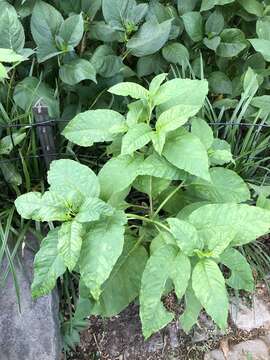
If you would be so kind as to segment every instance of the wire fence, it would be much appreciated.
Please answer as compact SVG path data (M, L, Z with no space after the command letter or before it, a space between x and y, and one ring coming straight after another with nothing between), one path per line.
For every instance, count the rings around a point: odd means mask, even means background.
M69 120L61 119L47 119L38 122L28 123L6 124L0 123L0 130L6 131L11 138L11 142L15 148L15 141L13 137L15 135L13 131L18 129L35 130L46 127L51 128L55 127L59 124L68 124ZM265 129L270 129L270 124L247 123L231 122L207 122L212 127L226 128L228 127L249 128L255 128L260 130L258 131L262 131ZM23 156L23 160L32 159L46 159L50 158L53 159L59 157L75 158L76 156L71 153L56 152L49 152L48 145L44 144L47 151L44 152L44 145L42 150L40 147L40 154L36 155L29 155ZM4 158L0 156L0 164L13 162L22 161L22 156L13 156L8 158L6 157ZM249 157L250 159L263 160L265 157ZM57 131L55 131L54 136L57 135ZM90 157L88 158L96 159L96 157Z
M5 129L10 129L14 128L18 129L23 128L34 128L46 126L54 126L58 123L68 123L68 120L65 120L60 119L56 120L46 120L42 122L36 123L32 123L14 124L0 124L0 128Z
M58 123L64 123L68 124L69 120L61 119L52 119L50 120L46 120L42 122L36 123L30 123L10 124L1 124L0 122L0 128L4 129L21 128L35 128L45 126L54 126ZM208 122L209 125L214 126L227 126L225 127L231 126L235 127L234 126L242 128L248 127L261 128L270 128L270 124L247 123L231 122Z

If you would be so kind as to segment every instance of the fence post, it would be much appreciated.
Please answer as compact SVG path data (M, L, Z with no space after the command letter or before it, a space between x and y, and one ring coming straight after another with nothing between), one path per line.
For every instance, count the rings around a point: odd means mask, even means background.
M39 139L46 165L47 169L49 168L51 161L57 159L56 150L53 131L52 126L52 120L49 116L48 107L43 103L41 99L33 106L33 111L35 119L37 130L37 134Z

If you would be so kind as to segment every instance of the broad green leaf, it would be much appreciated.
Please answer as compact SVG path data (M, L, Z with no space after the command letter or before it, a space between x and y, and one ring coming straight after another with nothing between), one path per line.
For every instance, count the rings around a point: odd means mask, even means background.
M149 115L149 109L148 105L145 100L141 99L133 102L128 105L129 110L127 114L127 118L126 122L128 126L128 127L132 127L134 125L138 123L144 123L148 121Z
M44 1L38 0L35 5L31 19L31 27L32 35L37 45L51 41L54 41L54 36L58 33L61 26L63 22L63 18L61 14L52 6Z
M71 272L76 265L79 258L82 244L82 237L84 232L83 225L75 221L70 221L62 224L59 230L58 235L58 249L59 253L62 257L66 266L69 270Z
M192 182L188 189L188 190L199 199L215 203L239 203L244 202L250 200L250 193L248 187L245 183L243 179L235 172L231 170L225 168L219 167L211 168L210 171L211 182L208 182L202 179L197 179Z
M131 0L130 2L132 6L128 10L130 11L127 11L126 20L127 21L126 26L126 28L127 30L130 22L134 27L135 23L136 25L142 22L147 13L148 8L148 4L146 3L139 4L137 5L135 1Z
M218 35L223 30L225 21L221 11L217 10L215 10L215 11L211 13L206 22L205 27L205 32L211 36L214 34Z
M42 241L40 249L35 257L34 264L34 277L33 282L31 288L32 292L32 296L35 298L49 294L55 286L57 278L62 275L66 270L63 259L59 254L57 249L58 235L59 228L50 231L46 237Z
M263 195L265 197L269 197L270 195L270 186L264 185L265 186L261 185L249 184L251 188L252 189L254 190L256 195Z
M194 105L200 107L202 107L206 96L208 92L208 85L207 81L203 80L177 79L174 79L167 82L161 86L154 98L155 105L163 104L161 107L162 111L169 110L172 106L179 105Z
M165 111L159 116L157 121L156 124L156 128L157 132L166 133L174 130L180 127L186 123L190 117L194 116L200 109L201 106L189 105L177 105Z
M84 298L80 296L77 300L76 302L76 306L75 311L71 318L67 321L66 321L62 324L64 333L63 336L63 341L69 346L76 345L73 343L79 343L79 339L76 338L79 337L79 331L83 330L84 329L89 325L89 320L86 318L88 318L90 314L90 310L92 306L92 303L89 298ZM72 328L70 332L66 329L72 324ZM82 282L80 282L80 293L81 291L82 285L81 287Z
M100 192L100 188L99 184L98 179L94 173L90 168L75 161L66 159L62 159L60 160L56 160L51 163L50 168L48 172L48 182L50 185L50 190L58 193L64 196L70 192L74 192L82 196L82 198L94 197L98 197Z
M204 145L207 150L210 148L214 140L213 133L212 129L211 128L207 123L205 120L195 117L197 118L192 119L191 126L191 133L197 136Z
M123 96L130 96L135 99L148 99L149 93L145 88L138 84L129 82L125 82L112 86L108 91L113 94Z
M64 221L70 219L70 210L67 199L59 194L49 191L51 192L46 192L42 195L37 192L32 192L24 194L18 197L15 202L16 207L18 212L23 218L36 220L39 221Z
M208 168L209 168L207 152L204 146L199 139L194 135L182 128L170 134L167 139L163 150L163 154L168 161L178 168L184 170L189 173L197 176L208 181L211 181L209 172Z
M165 288L165 284L171 273L173 264L178 252L177 252L176 248L170 245L166 245L155 251L147 262L142 278L140 296L140 316L142 324L142 329L145 339L149 338L153 334L168 324L173 318L173 314L168 312L164 307L161 301L161 297Z
M81 113L76 116L69 123L65 128L62 133L67 139L81 146L92 146L94 143L99 142L111 141L114 139L114 135L118 132L122 132L122 126L125 120L123 116L117 112L109 109L102 110L89 110Z
M217 49L220 44L221 40L220 36L213 36L215 37L208 39L210 38L204 38L203 41L204 45L208 48L216 52Z
M215 71L210 74L208 79L210 91L216 94L228 94L228 95L232 94L233 89L232 88L232 83L228 76L224 73L220 71Z
M171 40L175 39L182 33L183 29L183 24L178 14L176 9L173 5L173 4L168 3L166 4L162 2L158 1L150 1L149 8L146 18L146 19L151 21L156 20L160 23L161 23L167 20L171 20L172 22L171 30L169 35L169 39Z
M183 44L176 42L175 43L171 43L162 48L162 53L163 57L170 63L177 64L184 67L185 69L188 65L189 59L189 53L187 49Z
M270 19L268 15L267 17L263 17L257 20L256 25L256 31L259 39L261 39L270 40Z
M88 35L90 39L97 40L101 41L106 43L107 41L109 43L113 41L122 41L123 39L123 33L114 29L111 25L107 24L103 21L94 21L91 25L91 30Z
M95 315L99 315L109 317L117 315L131 303L132 301L138 297L140 291L141 279L148 257L148 255L144 247L135 242L133 238L126 236L123 251L112 271L109 277L101 287L102 292L98 303L95 304L92 313Z
M4 65L0 63L0 80L2 83L3 79L8 79L9 75L8 77L8 70Z
M42 221L64 221L70 219L70 212L71 206L69 206L68 199L64 197L69 195L67 194L59 194L56 192L51 191L47 191L42 195L41 200L40 208L37 214L34 214L34 217L31 218Z
M256 0L238 0L238 3L249 13L255 15L259 17L262 17L264 12L264 5L258 1Z
M16 210L20 215L22 217L26 219L39 219L39 217L38 213L40 209L41 205L41 201L42 197L41 193L37 192L31 192L19 196L15 201Z
M91 294L95 300L98 300L102 291L101 288L102 284L107 280L115 264L122 252L124 241L124 225L126 222L126 217L121 211L117 211L111 217L105 217L99 221L93 222L88 226L84 240L82 245L81 254L79 261L79 265L82 278L85 284L89 289Z
M139 174L142 175L148 175L150 176L157 177L170 180L181 180L185 177L185 173L174 166L167 161L164 157L160 156L157 153L153 153L153 154L147 157L143 162L139 170Z
M151 141L152 135L152 130L150 126L144 123L140 123L132 126L124 136L123 135L122 142L121 155L129 155L133 154L136 150L140 149L144 146Z
M225 282L231 287L238 290L245 290L251 292L254 290L254 280L251 268L244 256L237 250L232 248L228 248L220 257L220 262L230 269L231 273L229 278Z
M101 187L101 196L104 200L108 200L113 194L124 190L131 185L136 178L139 174L139 170L141 165L143 161L143 157L138 155L128 156L130 155L124 155L116 158L110 159L103 167L100 171L98 176Z
M170 184L170 180L144 175L145 176L141 176L137 177L132 186L140 192L145 193L152 197L156 199L158 195L162 193L165 189L167 189Z
M151 97L153 97L156 93L160 87L161 85L165 80L168 74L167 73L163 73L154 77L150 83L149 88L149 92Z
M98 10L100 9L101 5L101 0L82 0L78 1L68 0L59 0L58 2L61 9L62 10L66 13L79 13L83 12L87 14L90 18L92 20L95 16Z
M56 55L60 52L56 45L55 37L58 33L61 26L64 20L60 12L51 5L43 1L38 0L35 4L31 18L31 32L34 39L38 47L37 54L39 62L42 62Z
M217 264L213 260L207 259L198 262L195 267L193 271L192 278L192 287L194 291L196 296L206 311L220 328L224 330L227 325L228 309L229 305L227 292L226 290L225 281L221 272Z
M20 143L25 139L26 135L25 133L24 133L15 132L10 135L8 135L0 139L0 155L7 155L15 148L13 147L17 145Z
M184 192L182 189L178 189L180 185L177 186L172 183L168 187L161 195L158 199L160 205L161 204L165 201L166 201L162 207L164 211L170 215L171 216L175 216L179 213L179 209L183 207L186 201L185 197ZM186 172L185 175L182 180L187 180L185 179L189 176Z
M198 234L196 228L191 224L185 221L181 220L177 218L169 218L167 220L170 226L171 231L176 240L176 242L179 247L183 252L184 254L189 255L189 256L193 254L194 250L202 248L202 244L198 236Z
M108 0L103 0L102 3L102 11L105 21L110 24L116 26L120 26L118 27L123 28L122 26L123 18L123 14L126 9L126 7L130 6L130 1L128 0L116 0L114 6L112 6L112 3Z
M251 105L257 108L261 109L264 114L264 115L268 115L270 112L270 96L268 95L265 95L261 96L253 97L252 102L251 100Z
M230 99L226 98L228 99L223 99L215 101L213 105L213 108L221 109L224 108L226 110L231 109L235 109L238 103L238 101L236 100Z
M233 2L236 0L202 0L201 11L204 11L212 9L214 6L219 5L225 5Z
M121 210L126 209L128 205L126 201L125 200L129 194L131 188L130 186L119 192L115 193L112 194L108 201L108 204L112 206L114 209Z
M115 29L124 31L125 29L125 23L133 19L130 19L131 12L137 12L137 7L135 1L129 0L115 0L113 7L110 0L103 0L102 5L102 10L105 21L115 28ZM144 5L143 7L139 7L140 12L143 12L142 17L144 16L145 12ZM145 4L140 4L143 5ZM147 11L147 6L146 9Z
M172 267L170 274L170 277L174 284L175 290L176 295L179 300L182 298L186 291L190 279L191 273L191 266L189 258L184 254L180 251L173 262Z
M139 77L148 76L146 75L154 74L158 74L162 72L166 71L167 65L166 61L163 58L158 52L154 54L142 57L139 58L137 64L137 73Z
M13 63L20 62L25 60L27 59L23 56L19 54L18 54L14 51L12 49L0 48L0 62Z
M64 46L67 47L67 46L76 47L79 43L83 35L84 29L84 24L82 14L78 14L80 15L73 15L67 18L61 25L59 29L59 34L58 34L64 42Z
M230 162L234 162L232 153L231 152L231 145L224 140L216 139L214 139L213 143L211 147L208 151L209 158L211 163L211 165L223 165Z
M59 102L54 96L54 90L46 84L42 82L38 79L34 77L27 77L17 84L14 91L13 98L17 106L18 106L27 112L29 112L34 105L40 100L46 105L47 105L50 117L55 118L59 118Z
M220 35L221 39L221 43L218 47L216 52L218 56L226 58L231 58L238 55L239 53L247 47L247 41L246 41L244 33L239 29L233 28L229 29L224 29Z
M79 209L79 211L76 215L75 220L78 222L83 223L93 221L98 221L102 214L103 215L109 216L113 214L113 209L112 207L101 200L97 198L87 197L85 201L82 204Z
M222 234L225 238L226 234L231 237L232 235L232 240L231 244L235 246L239 246L255 240L259 237L268 233L270 228L270 212L260 208L243 204L212 204L203 206L191 213L189 217L189 222L193 224L199 232L199 236L206 242L215 241L216 234Z
M153 54L157 52L158 50L162 48L169 38L169 36L171 29L171 20L167 20L161 23L149 21L144 23L140 28L138 32L129 40L127 44L127 48L133 56L140 57Z
M96 82L96 72L92 64L88 61L84 59L76 59L60 67L59 74L61 80L66 83L70 85L74 85L84 80L91 80L95 82Z
M25 38L24 29L19 19L16 11L14 7L8 3L5 2L0 8L0 48L6 48L11 49L17 52L23 49L25 42Z
M195 42L198 42L202 40L203 36L203 21L200 12L194 12L189 12L185 13L182 17L184 23L185 29L190 38Z
M196 323L202 307L195 295L190 282L190 285L189 285L185 294L185 309L184 313L180 316L180 322L182 327L184 331L188 334L191 329L195 323Z
M268 199L262 194L260 194L257 199L256 204L257 207L260 207L264 209L270 210L270 199Z
M108 78L120 73L123 67L123 63L121 57L118 57L110 46L106 45L100 45L102 46L97 47L92 56L91 61L92 64L96 70L97 74L101 75L103 77Z
M159 233L152 241L151 239L150 250L150 255L152 255L155 251L164 246L168 244L169 245L176 245L176 242L174 238L171 234L164 231L159 231Z
M192 202L192 203L185 206L178 212L177 217L178 218L181 220L185 220L186 221L192 212L196 210L202 206L209 204L209 203L205 201L200 201L202 202Z
M8 184L10 184L18 186L22 184L22 178L19 172L14 163L10 162L3 162L1 163L0 164L0 168L3 176L5 180Z
M160 132L154 132L152 135L152 140L153 146L156 152L161 156L166 139L166 133Z
M184 14L184 13L188 12L193 11L198 2L198 0L177 0L178 12L179 10L180 15Z
M257 52L261 53L264 58L266 61L270 61L270 40L260 39L249 39L250 42L253 47Z

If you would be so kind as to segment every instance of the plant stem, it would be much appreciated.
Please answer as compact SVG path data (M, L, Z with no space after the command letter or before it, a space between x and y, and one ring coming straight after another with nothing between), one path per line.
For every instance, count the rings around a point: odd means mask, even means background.
M128 219L130 220L135 219L151 223L156 225L160 227L169 232L170 232L170 230L167 226L160 222L156 220L150 219L149 218L134 214L127 214Z
M152 216L153 212L153 205L152 190L152 176L150 176L149 183L150 192L149 196L150 212L150 216Z
M182 182L179 186L174 189L164 200L157 209L154 214L154 218L157 215L164 206L177 192L184 184L184 182Z
M149 110L149 114L147 122L148 126L149 125L151 121L153 109L151 102L152 101L148 102Z
M145 206L133 204L128 204L129 206L127 207L130 207L140 209L148 210L148 206Z

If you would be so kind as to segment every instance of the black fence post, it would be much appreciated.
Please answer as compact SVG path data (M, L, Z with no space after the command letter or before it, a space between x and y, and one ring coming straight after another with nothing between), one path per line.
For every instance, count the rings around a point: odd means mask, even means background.
M37 134L39 139L46 165L47 169L49 168L51 161L57 159L55 142L54 141L53 126L52 128L53 120L49 116L48 108L40 98L33 107L33 111L35 119L37 130Z

